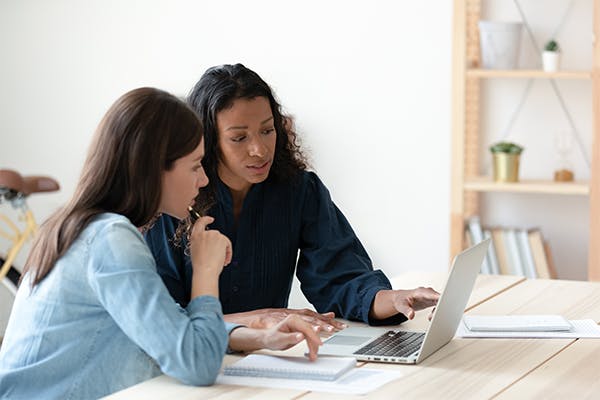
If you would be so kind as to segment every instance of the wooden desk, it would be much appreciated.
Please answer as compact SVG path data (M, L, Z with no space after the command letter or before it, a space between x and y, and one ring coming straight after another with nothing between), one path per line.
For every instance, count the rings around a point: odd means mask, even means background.
M169 377L161 376L112 395L111 399L147 398L152 399L240 398L247 399L324 399L331 400L400 398L405 399L423 399L503 398L596 398L600 396L600 340L592 339L575 340L569 339L455 339L418 365L402 365L365 363L369 368L392 369L403 372L404 376L366 396L353 396L292 390L241 387L220 385L204 388L186 386ZM592 318L600 323L600 283L567 281L530 280L509 276L479 276L466 312L480 314L502 314L559 313L570 319ZM445 281L445 274L407 274L392 280L394 287L411 287L425 283L441 291ZM425 329L427 312L418 312L415 320L402 324L407 328ZM297 346L286 353L301 354L304 350ZM234 362L238 357L226 356L224 364Z

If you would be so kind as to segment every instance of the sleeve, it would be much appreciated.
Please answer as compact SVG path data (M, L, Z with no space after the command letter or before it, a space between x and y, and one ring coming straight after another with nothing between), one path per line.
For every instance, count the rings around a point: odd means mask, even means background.
M189 257L186 257L184 250L187 244L185 238L180 246L175 246L172 240L174 237L178 223L176 219L167 215L163 215L157 220L152 228L146 232L144 236L147 244L154 257L156 264L156 269L172 297L183 307L187 306L190 300L191 288L191 276L192 270Z
M185 309L176 304L171 297L156 271L153 258L142 238L132 225L118 222L105 227L94 239L87 269L88 280L102 305L126 335L151 357L155 360L163 372L187 384L196 385L208 385L214 383L222 362L227 344L228 338L219 301L213 296L202 296L194 298Z
M335 311L336 315L346 319L366 322L372 325L397 324L407 320L402 313L383 320L372 320L368 316L377 291L391 289L391 284L381 270L373 270L371 260L345 217L332 201L327 189L314 173L308 173L303 201L301 223L300 253L298 261L297 274L303 293L319 312Z

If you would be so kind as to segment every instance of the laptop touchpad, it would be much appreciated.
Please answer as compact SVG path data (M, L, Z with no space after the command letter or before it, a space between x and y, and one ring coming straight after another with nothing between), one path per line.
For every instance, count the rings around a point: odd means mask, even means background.
M371 339L372 338L361 336L355 336L339 334L332 337L326 341L327 344L340 345L359 345Z

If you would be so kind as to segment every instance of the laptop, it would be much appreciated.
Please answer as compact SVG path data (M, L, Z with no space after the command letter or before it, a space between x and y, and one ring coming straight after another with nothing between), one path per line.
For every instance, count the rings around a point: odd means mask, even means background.
M372 327L362 328L347 328L329 337L320 348L318 354L322 356L350 356L362 361L415 364L420 362L449 342L454 336L463 314L474 285L477 276L480 271L491 239L487 239L461 252L455 257L447 281L445 288L439 299L429 327L426 332L413 332Z

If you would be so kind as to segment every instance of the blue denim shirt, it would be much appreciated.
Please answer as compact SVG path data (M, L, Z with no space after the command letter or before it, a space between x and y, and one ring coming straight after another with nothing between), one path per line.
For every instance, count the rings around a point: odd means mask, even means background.
M31 291L27 277L20 286L0 353L0 398L21 399L45 398L86 399L98 398L156 376L162 372L191 385L208 385L213 383L219 371L227 344L228 336L219 301L210 295L194 298L184 310L173 300L157 272L153 257L138 230L122 215L104 213L89 224L46 278Z

